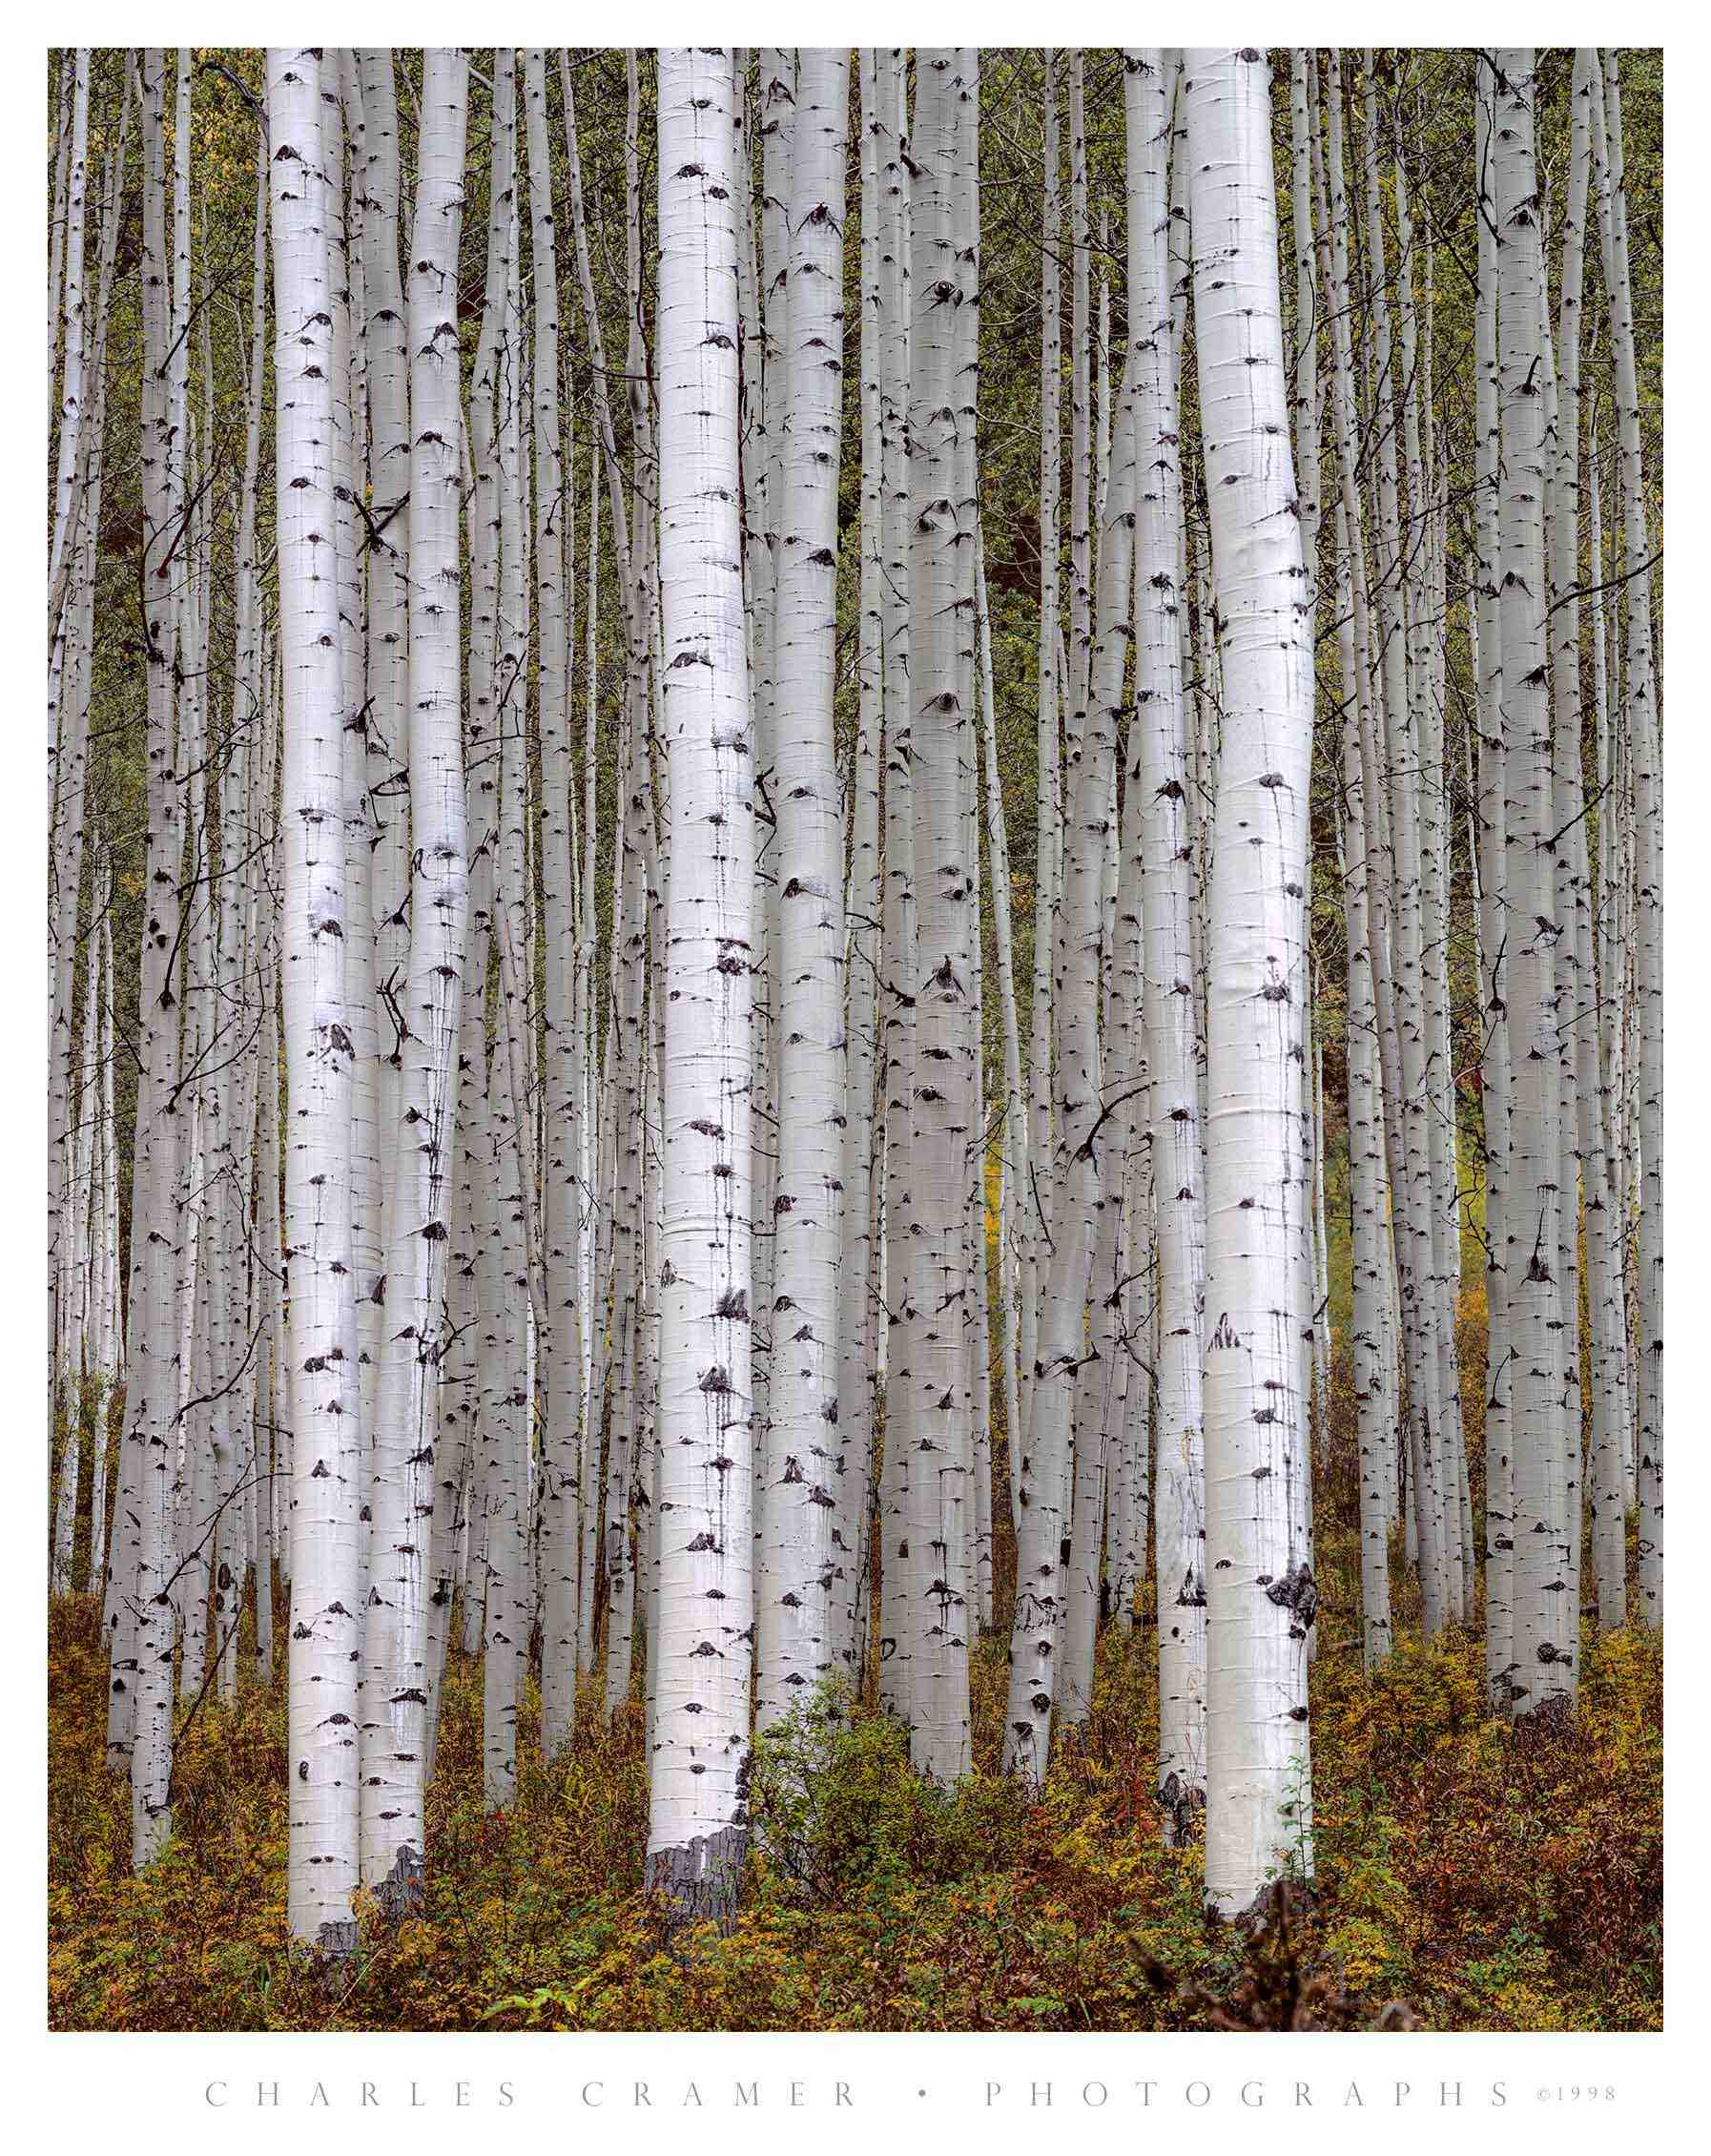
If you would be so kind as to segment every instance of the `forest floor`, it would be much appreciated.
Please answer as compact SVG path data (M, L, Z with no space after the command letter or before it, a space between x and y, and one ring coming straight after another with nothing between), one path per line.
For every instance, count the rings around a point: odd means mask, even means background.
M1165 1847L1155 1802L1156 1669L1146 1596L1135 1630L1105 1633L1091 1720L1055 1742L1047 1789L1034 1799L998 1774L1005 1642L983 1637L972 1666L977 1772L952 1793L926 1789L908 1772L897 1725L833 1699L794 1736L791 1761L765 1747L754 1779L755 1847L736 1928L672 1938L639 1886L649 1807L640 1700L608 1721L587 1694L571 1756L551 1769L541 1761L534 1683L520 1718L518 1796L507 1813L483 1812L481 1666L453 1654L430 1808L425 1913L392 1929L366 1911L360 1951L331 1983L287 1938L285 1686L203 1705L177 1750L173 1840L147 1877L130 1876L129 1789L104 1767L105 1665L94 1601L68 1598L50 1611L49 1982L51 2027L65 2029L1059 2030L1410 2025L1462 2030L1659 2029L1662 2017L1662 1647L1656 1635L1585 1633L1579 1715L1560 1733L1523 1737L1483 1710L1483 1648L1475 1633L1422 1645L1407 1590L1398 1598L1399 1646L1372 1681L1361 1671L1350 1402L1342 1370L1317 1486L1318 1649L1311 1675L1315 1895L1254 1938L1204 1918L1202 1850Z

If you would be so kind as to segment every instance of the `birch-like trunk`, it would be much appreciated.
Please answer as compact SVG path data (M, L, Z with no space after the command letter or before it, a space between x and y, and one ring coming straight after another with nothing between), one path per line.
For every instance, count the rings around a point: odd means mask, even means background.
M1267 58L1259 50L1189 52L1185 62L1196 338L1224 709L1208 933L1208 1102L1205 1385L1207 1627L1206 1896L1227 1916L1246 1911L1275 1871L1312 1873L1306 1639L1318 1590L1298 1536L1295 1486L1307 1468L1308 1404L1295 1388L1301 1333L1297 1138L1304 1103L1303 1047L1307 992L1305 897L1312 707L1312 651L1288 425Z
M331 179L323 162L321 56L313 49L268 51L268 85L277 332L279 645L284 682L282 966L288 1107L284 1236L293 1270L289 1350L296 1371L289 1735L290 1808L289 1918L293 1934L334 1955L355 1951L357 1930L352 1902L358 1880L360 1750L356 1715L361 1627L360 1437L350 1187L354 1048L345 1007L344 840L340 767L346 717L333 546L335 434L330 269Z
M1652 614L1651 562L1635 348L1620 93L1615 50L1603 53L1607 211L1603 254L1617 376L1616 397L1621 478L1622 552L1626 621L1625 715L1632 758L1636 860L1634 1076L1638 1146L1642 1182L1639 1213L1637 1275L1638 1383L1635 1414L1639 1514L1639 1618L1650 1627L1661 1625L1663 1529L1662 1332L1663 1297L1662 826L1662 752Z
M401 1912L417 1900L425 1844L425 1770L430 1683L427 1597L432 1587L436 1451L441 1441L454 1125L468 909L464 777L461 738L459 383L454 292L463 211L468 58L459 48L425 54L409 285L409 467L384 484L408 483L408 547L397 549L397 563L408 562L407 732L393 748L408 761L408 964L398 1004L402 1020L397 1125L381 1134L392 1154L385 1320L371 1486L374 1561L365 1615L363 1878ZM391 52L364 55L369 117L393 81Z
M170 1834L174 1629L170 1506L175 1440L177 1336L171 1218L175 1148L167 1108L176 1084L179 1025L172 973L180 929L181 795L175 779L172 586L159 574L143 586L154 600L146 614L148 683L146 743L149 827L139 995L139 1078L133 1171L130 1315L126 1408L109 1616L112 1644L108 1754L110 1766L131 1770L134 1863L140 1869L155 1859ZM176 535L172 507L166 363L170 331L165 205L164 51L150 48L142 61L142 253L144 367L141 427L144 568L163 568Z
M663 1095L664 1176L659 1297L661 1323L660 1623L647 1879L687 1916L731 1917L746 1842L752 1611L751 1453L752 985L755 919L752 734L744 630L738 496L736 224L732 203L733 75L729 50L665 49L659 58L659 299L655 353L660 389L660 587L665 645L663 744L670 773Z
M1062 941L1067 961L1058 998L1058 1068L1054 1115L1062 1158L1053 1224L1054 1249L1041 1316L1018 1542L1018 1567L1003 1755L1006 1768L1042 1784L1046 1773L1062 1633L1061 1544L1071 1458L1071 1428L1078 1372L1086 1353L1085 1312L1090 1291L1100 1175L1096 1147L1117 1097L1106 1094L1098 1017L1105 826L1126 655L1133 517L1127 495L1110 506L1100 568L1099 632L1065 837ZM1113 496L1135 466L1135 399L1124 395L1113 452Z
M1189 759L1178 615L1187 603L1177 583L1183 514L1177 367L1171 334L1168 188L1171 87L1160 48L1131 50L1126 59L1130 369L1136 386L1141 467L1136 535L1136 713L1129 770L1140 847L1149 1130L1157 1217L1159 1335L1154 1495L1160 1687L1159 1797L1170 1839L1184 1843L1206 1791L1206 1494L1202 1383L1206 1241L1192 916L1196 869Z
M877 1250L876 1213L880 1185L875 1084L877 1065L882 886L879 832L885 643L880 357L881 147L887 134L878 101L878 54L868 49L858 54L861 133L859 397L860 424L857 730L852 781L852 831L845 907L847 996L841 1251L839 1260L837 1410L843 1470L838 1520L832 1526L835 1569L833 1653L856 1686L865 1662L860 1637L867 1611L868 1528L876 1423Z
M767 1729L834 1668L839 1531L851 1521L839 1423L838 1316L845 1115L842 842L834 730L837 557L837 485L842 435L843 237L849 97L847 52L803 49L795 93L784 365L789 387L776 594L776 695L790 719L773 740L778 901L777 1127L772 1380L765 1457L764 1537L756 1593L757 1727Z
M1570 1694L1577 1642L1565 1634L1569 1528L1561 1426L1557 1213L1560 1166L1555 952L1557 933L1549 842L1555 835L1552 731L1546 671L1544 502L1546 482L1540 338L1543 264L1534 127L1534 53L1511 47L1495 53L1496 105L1493 159L1498 251L1498 342L1501 472L1500 518L1503 700L1508 725L1510 991L1508 1002L1513 1072L1508 1294L1515 1358L1513 1394L1515 1591L1510 1695L1516 1716L1532 1716Z
M1512 1664L1515 1583L1512 1406L1514 1377L1508 1308L1514 1252L1507 1231L1510 1172L1511 1054L1507 1005L1514 940L1508 932L1508 723L1502 692L1499 385L1497 361L1497 248L1491 161L1495 88L1488 71L1480 68L1475 83L1479 230L1477 308L1475 321L1475 700L1479 737L1477 790L1481 1016L1481 1081L1486 1180L1487 1329L1485 1393L1485 1661L1488 1696L1495 1708L1506 1704Z

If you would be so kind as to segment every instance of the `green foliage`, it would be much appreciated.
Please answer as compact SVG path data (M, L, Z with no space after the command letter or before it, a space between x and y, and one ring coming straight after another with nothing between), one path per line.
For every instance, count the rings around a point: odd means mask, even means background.
M1102 1641L1092 1718L1060 1742L1048 1788L1037 1800L992 1771L1001 1710L1002 1644L981 1642L974 1683L980 1769L957 1790L933 1789L910 1772L897 1725L830 1686L756 1746L749 1875L735 1929L675 1937L639 1886L647 1814L643 1712L634 1702L608 1724L588 1690L571 1756L550 1768L539 1757L537 1695L525 1702L516 1806L496 1815L481 1805L481 1667L453 1656L431 1808L427 1901L423 1917L389 1931L364 1907L360 1953L329 1981L286 1938L283 1686L205 1710L179 1749L174 1841L146 1878L129 1876L128 1791L107 1772L100 1748L104 1669L93 1603L57 1607L51 1629L50 2005L55 2028L1036 2029L1374 2026L1401 2000L1429 2027L1656 2028L1661 2017L1660 1645L1652 1637L1587 1638L1583 1712L1572 1731L1529 1740L1482 1716L1479 1642L1463 1635L1428 1649L1408 1637L1372 1683L1361 1674L1336 1528L1328 1524L1330 1627L1312 1671L1317 1897L1257 1942L1204 1917L1202 1851L1163 1846L1153 1796L1156 1692L1150 1631L1111 1632Z

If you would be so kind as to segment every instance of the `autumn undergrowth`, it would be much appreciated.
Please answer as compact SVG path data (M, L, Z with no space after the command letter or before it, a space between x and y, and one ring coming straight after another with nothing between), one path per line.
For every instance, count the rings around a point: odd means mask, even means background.
M1201 1850L1165 1847L1153 1798L1157 1685L1147 1619L1103 1638L1090 1722L1058 1738L1046 1791L1035 1800L997 1772L1004 1688L1003 1641L983 1638L973 1662L977 1772L955 1792L926 1788L908 1771L901 1731L872 1709L829 1690L757 1758L749 1878L736 1928L673 1938L639 1887L648 1814L640 1699L609 1720L588 1690L571 1755L548 1769L539 1754L539 1694L531 1683L520 1727L518 1798L505 1814L483 1811L480 1666L455 1654L448 1672L423 1915L392 1928L365 1909L360 1952L330 1980L286 1936L286 1743L283 1683L202 1708L177 1750L173 1840L147 1877L131 1876L128 1793L103 1762L105 1669L93 1602L66 1599L50 1617L50 2013L53 2027L122 2029L1128 2029L1280 2026L1564 2030L1658 2028L1661 2019L1661 1643L1586 1629L1580 1712L1566 1731L1525 1738L1483 1711L1482 1646L1468 1632L1422 1645L1402 1593L1398 1648L1372 1680L1360 1668L1347 1370L1339 1372L1319 1488L1320 1635L1311 1679L1315 1895L1259 1942L1205 1919Z

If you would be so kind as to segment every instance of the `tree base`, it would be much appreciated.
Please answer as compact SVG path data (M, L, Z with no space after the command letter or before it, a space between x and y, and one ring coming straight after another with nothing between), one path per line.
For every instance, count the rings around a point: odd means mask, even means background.
M424 1900L425 1865L422 1854L407 1842L399 1848L392 1869L373 1889L375 1899L383 1922L394 1925L422 1913Z
M696 1923L712 1922L723 1932L729 1932L734 1921L749 1836L747 1823L733 1823L710 1835L696 1836L687 1844L649 1851L646 1860L644 1884L647 1891L659 1896L668 1904L670 1928L673 1932Z

